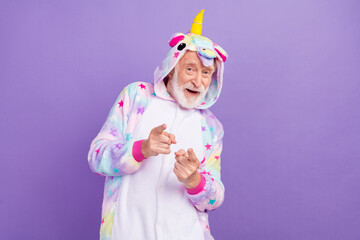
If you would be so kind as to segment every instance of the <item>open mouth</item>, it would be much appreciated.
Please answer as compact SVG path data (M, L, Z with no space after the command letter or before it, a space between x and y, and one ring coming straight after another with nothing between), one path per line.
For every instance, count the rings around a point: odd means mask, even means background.
M200 92L192 90L191 90L187 88L186 90L192 94L198 94Z

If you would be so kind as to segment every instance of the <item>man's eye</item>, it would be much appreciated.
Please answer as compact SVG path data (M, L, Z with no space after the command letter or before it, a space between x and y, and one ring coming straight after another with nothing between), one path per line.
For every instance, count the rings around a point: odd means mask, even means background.
M188 71L192 71L193 69L189 67L190 68L187 68Z
M205 74L210 74L210 72L208 71L204 71Z

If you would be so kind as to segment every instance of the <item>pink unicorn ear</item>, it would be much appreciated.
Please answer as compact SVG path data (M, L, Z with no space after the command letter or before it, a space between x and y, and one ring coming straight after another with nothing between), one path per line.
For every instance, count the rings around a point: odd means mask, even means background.
M185 35L181 33L175 33L177 34L173 34L170 39L169 42L170 47L174 47L177 43L185 38Z
M213 43L215 51L216 51L223 61L224 62L226 61L228 56L225 50L221 47L215 43Z

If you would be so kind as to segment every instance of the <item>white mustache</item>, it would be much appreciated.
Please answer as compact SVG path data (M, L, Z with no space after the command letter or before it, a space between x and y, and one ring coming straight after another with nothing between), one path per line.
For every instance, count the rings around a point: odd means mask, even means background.
M205 90L204 86L202 86L198 88L194 88L191 83L189 83L185 84L183 87L182 85L182 90L188 89L192 91L195 91L201 93L205 91Z

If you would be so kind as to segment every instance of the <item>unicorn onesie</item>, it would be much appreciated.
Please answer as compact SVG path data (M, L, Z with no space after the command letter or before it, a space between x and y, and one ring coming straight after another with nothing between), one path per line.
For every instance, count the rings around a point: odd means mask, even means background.
M207 240L214 239L210 231L208 216L208 212L216 209L223 203L225 188L221 181L220 164L224 131L222 125L209 109L218 99L222 88L224 65L228 54L218 45L201 35L203 10L195 18L190 32L186 34L178 33L171 36L169 43L171 48L163 62L157 67L154 73L154 83L136 82L128 85L120 93L110 111L102 128L91 144L88 156L88 162L92 172L105 177L100 233L100 240L181 240ZM215 71L212 75L206 94L199 105L191 109L181 107L175 99L168 93L165 82L168 75L187 51L196 52L204 66L216 65ZM153 127L164 123L168 126L167 130L176 136L177 143L170 146L171 153L181 149L187 149L191 147L197 156L199 167L197 171L201 174L200 183L194 188L185 188L183 183L178 180L173 171L175 159L173 154L160 154L145 159L141 152L141 142L148 137Z

